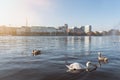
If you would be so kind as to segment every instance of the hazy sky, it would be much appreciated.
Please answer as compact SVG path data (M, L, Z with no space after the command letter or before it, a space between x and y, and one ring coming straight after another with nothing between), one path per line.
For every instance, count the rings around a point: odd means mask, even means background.
M30 26L33 25L35 25L51 26L55 27L60 25L64 25L66 23L71 27L75 26L79 27L82 25L87 25L89 24L93 26L93 30L107 30L110 28L117 27L120 22L120 0L0 0L0 25L5 25L18 26L25 25L26 21L26 17Z

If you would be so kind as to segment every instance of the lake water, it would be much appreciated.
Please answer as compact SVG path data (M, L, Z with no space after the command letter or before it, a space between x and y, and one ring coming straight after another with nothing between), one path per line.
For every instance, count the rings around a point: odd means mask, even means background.
M106 36L94 37L66 36L0 36L0 80L120 80L120 36ZM74 62L78 62L84 65L85 65L88 60L89 60L96 64L98 63L97 57L99 50L105 56L109 58L109 62L105 64L101 64L101 67L97 68L98 69L92 72L88 72L74 73L67 72L66 64L69 64ZM41 55L34 56L33 57L31 53L33 49L38 49L42 51Z

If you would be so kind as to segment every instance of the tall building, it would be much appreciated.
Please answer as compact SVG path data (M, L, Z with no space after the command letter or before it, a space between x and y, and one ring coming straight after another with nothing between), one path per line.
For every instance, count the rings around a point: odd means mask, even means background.
M85 32L85 26L81 26L80 30L82 34L83 33Z
M84 29L85 31L85 33L91 32L92 28L92 26L90 25L86 25Z
M85 26L81 26L80 30L81 28L81 31L85 31Z
M64 24L65 29L66 27L65 33L66 31L66 35L68 35L69 31L68 24Z
M68 24L64 24L64 25L66 28L67 29L68 28Z
M59 28L58 29L65 33L68 33L69 29L68 31L68 24L64 24L64 26L59 26Z

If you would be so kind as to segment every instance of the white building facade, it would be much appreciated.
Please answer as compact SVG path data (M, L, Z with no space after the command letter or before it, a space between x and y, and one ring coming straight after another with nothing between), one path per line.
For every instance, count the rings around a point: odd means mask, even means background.
M56 32L56 28L52 27L48 27L38 26L32 26L31 28L31 32Z
M17 28L16 31L17 35L21 35L22 33L26 32L26 31L25 27L19 27L21 28Z
M92 28L92 26L90 25L86 25L84 29L85 31L85 33L91 32Z

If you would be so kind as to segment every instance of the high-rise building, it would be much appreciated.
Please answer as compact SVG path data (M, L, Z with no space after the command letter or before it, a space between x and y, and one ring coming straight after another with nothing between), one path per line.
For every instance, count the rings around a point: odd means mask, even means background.
M65 33L66 31L66 35L68 35L69 31L68 24L64 24L65 29L66 27Z
M64 25L66 28L67 29L68 28L68 24L64 24Z
M67 33L68 31L68 24L64 24L65 30Z
M85 26L81 26L80 30L81 28L81 31L85 31Z
M84 29L85 31L85 33L91 32L92 28L92 26L90 25L86 25Z
M68 33L69 29L68 31L68 24L64 24L64 26L59 26L59 30L60 30L65 33Z

